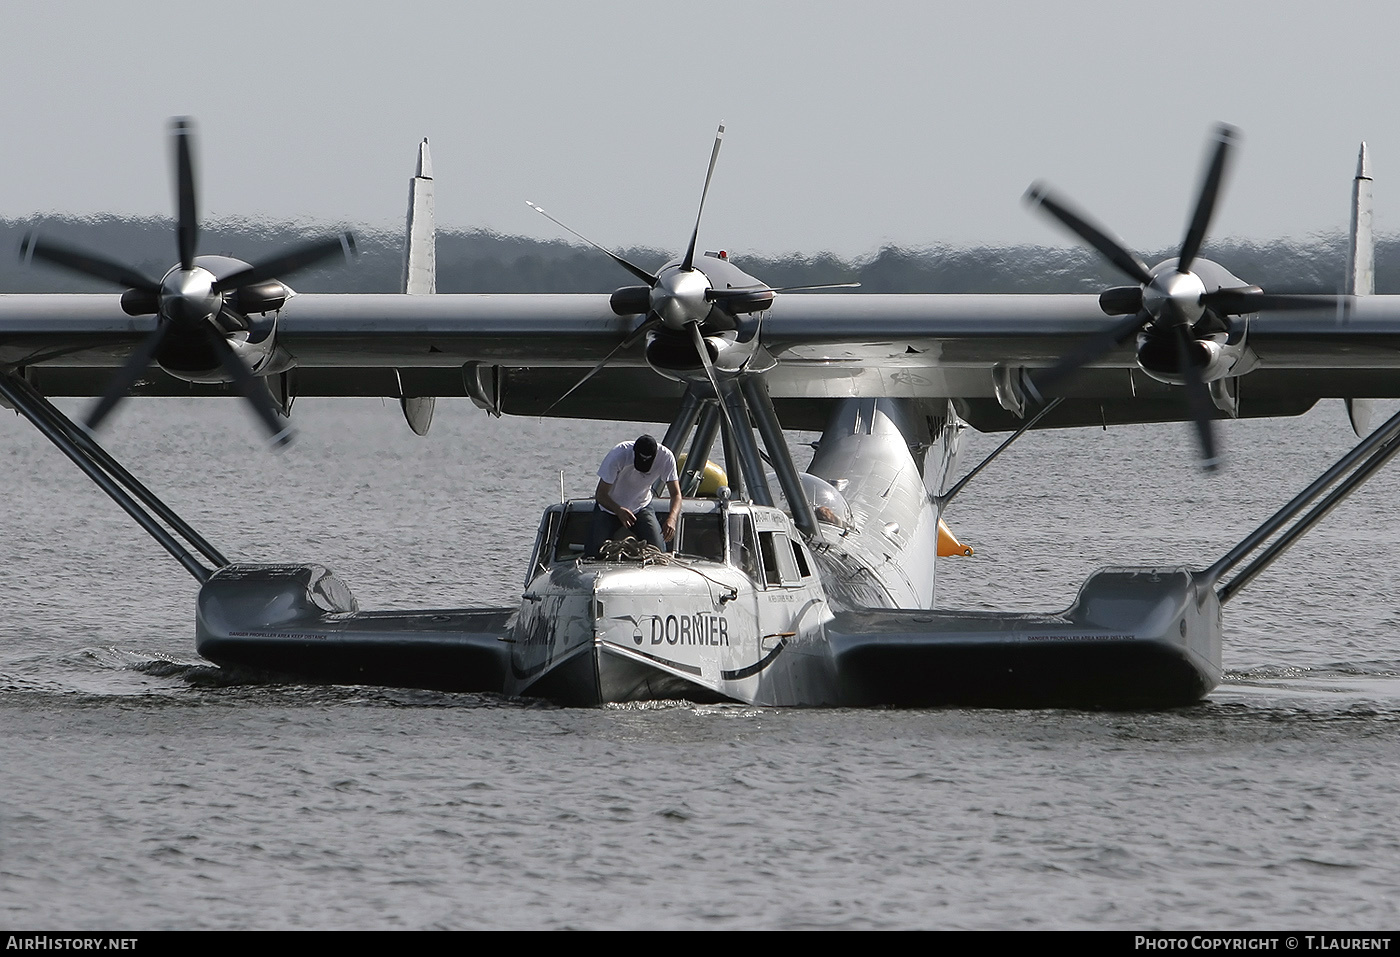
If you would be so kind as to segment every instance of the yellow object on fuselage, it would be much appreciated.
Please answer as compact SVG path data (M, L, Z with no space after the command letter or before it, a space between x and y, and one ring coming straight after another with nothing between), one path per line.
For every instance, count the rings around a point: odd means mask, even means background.
M728 485L727 473L713 462L708 460L703 471L700 485L696 494L699 497L713 497L717 494L720 487ZM684 472L687 453L681 453L677 459L677 474Z
M970 546L966 546L957 539L940 517L938 525L938 536L937 553L938 557L959 556L972 556L975 552Z

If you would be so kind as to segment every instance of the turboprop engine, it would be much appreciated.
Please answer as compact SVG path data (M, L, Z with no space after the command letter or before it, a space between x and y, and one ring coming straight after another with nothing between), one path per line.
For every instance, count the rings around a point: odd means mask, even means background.
M1336 297L1270 295L1257 286L1246 285L1213 262L1199 258L1226 173L1237 130L1223 124L1215 130L1215 144L1199 188L1196 204L1177 257L1150 268L1117 238L1038 182L1026 192L1026 201L1055 219L1102 255L1137 285L1111 288L1100 295L1100 305L1106 314L1126 317L1096 335L1047 370L1022 377L1026 391L1038 399L1059 383L1136 335L1138 363L1147 374L1162 381L1184 386L1199 437L1203 466L1208 470L1218 467L1208 382L1228 376L1241 374L1251 367L1242 332L1235 334L1228 317L1270 310L1331 308Z
M21 255L125 287L120 306L129 316L156 316L155 329L134 350L86 418L87 427L94 430L154 363L173 376L196 382L235 383L267 428L275 445L289 441L292 431L283 424L262 378L288 369L292 359L276 347L277 312L292 293L277 277L288 275L337 255L349 256L355 249L351 233L311 241L254 264L224 256L197 256L199 225L192 145L193 127L189 119L177 118L170 123L176 176L176 235L179 260L158 282L138 270L99 254L80 250L30 234L22 242Z
M726 252L705 252L688 272L683 271L680 259L667 264L658 273L658 287L649 291L650 314L659 319L647 333L645 352L648 363L662 375L683 380L701 377L707 364L717 373L734 374L744 371L765 371L773 365L771 359L752 365L759 348L760 313L769 308L775 297L775 291L730 262ZM701 357L699 341L704 343L705 355Z
M177 266L163 278L161 290L154 297L143 289L130 289L122 296L122 309L132 316L155 314L169 317L170 327L155 351L152 360L170 375L191 382L224 383L237 381L209 335L200 326L205 323L223 338L224 343L250 374L261 377L285 371L293 363L290 355L277 347L276 331L279 309L294 293L279 280L272 279L241 286L222 294L216 291L221 279L251 270L251 264L228 256L199 256L187 271Z
M723 139L724 125L718 126L694 228L685 256L667 263L653 274L580 234L530 201L526 204L583 241L603 252L646 285L622 286L611 295L611 307L618 316L642 316L644 320L576 384L551 405L551 409L604 368L618 354L645 337L647 362L659 372L673 379L709 381L716 395L721 394L717 375L767 371L776 363L760 349L760 314L771 306L777 293L786 291L858 287L854 282L772 288L730 263L727 252L707 252L697 258L696 247L704 205Z
M1247 373L1254 368L1257 358L1247 346L1248 317L1236 317L1205 307L1189 325L1189 340L1182 350L1177 336L1153 323L1146 324L1136 336L1137 365L1149 376L1167 384L1189 386L1195 376L1205 383ZM1202 287L1197 299L1224 290L1253 290L1219 264L1199 258L1187 276ZM1118 314L1112 310L1130 307L1132 315L1147 307L1141 301L1146 298L1140 287L1121 287L1106 291L1100 298L1100 305L1108 315ZM1180 283L1176 259L1170 259L1151 269L1152 275L1165 274L1169 281ZM1194 374L1183 363L1195 368Z

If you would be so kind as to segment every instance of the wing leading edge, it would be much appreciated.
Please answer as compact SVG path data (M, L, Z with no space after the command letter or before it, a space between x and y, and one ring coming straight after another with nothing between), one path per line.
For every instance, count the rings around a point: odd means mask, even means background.
M302 295L291 297L278 316L278 344L293 358L297 395L463 395L463 367L486 365L517 384L518 411L542 414L531 394L557 398L581 370L596 364L642 320L613 314L606 295ZM762 342L778 365L768 376L770 392L778 399L891 396L981 400L998 398L997 369L1049 367L1076 342L1102 329L1106 320L1095 296L785 294L763 321ZM1366 296L1347 300L1345 310L1246 317L1248 342L1259 360L1243 380L1246 396L1299 398L1400 397L1400 296ZM0 363L24 371L51 395L93 395L152 327L153 319L125 315L115 295L2 295L0 299ZM1148 400L1168 389L1139 372L1133 349L1127 346L1103 356L1063 393L1122 407L1092 420L1159 421ZM611 394L610 415L680 395L680 386L648 369L640 347L620 354L581 397L554 412L567 416ZM218 384L197 388L154 369L138 394L222 394ZM1143 418L1133 418L1132 402L1144 399Z

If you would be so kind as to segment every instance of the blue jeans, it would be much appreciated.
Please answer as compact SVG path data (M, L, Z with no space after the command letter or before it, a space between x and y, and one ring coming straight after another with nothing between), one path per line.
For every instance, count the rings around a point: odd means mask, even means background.
M603 544L615 536L622 527L622 522L616 515L595 504L590 535L585 555L587 557L597 557ZM648 505L636 512L637 522L626 532L634 537L652 544L662 551L667 550L660 524L653 509Z

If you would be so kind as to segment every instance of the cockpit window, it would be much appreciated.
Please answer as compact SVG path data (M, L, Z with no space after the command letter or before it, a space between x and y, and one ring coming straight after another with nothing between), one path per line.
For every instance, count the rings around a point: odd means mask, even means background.
M730 549L730 562L756 582L761 583L762 579L758 563L757 549L752 524L748 516L743 514L730 514L729 519Z
M553 562L570 561L583 557L592 527L593 515L591 510L571 510L566 513L562 528L556 540L553 556Z
M769 583L776 584L780 583L778 558L775 546L775 533L767 532L760 535L763 562L763 566Z
M680 556L724 563L724 547L723 532L720 513L707 514L686 514L682 516L679 538L676 551Z
M809 473L801 473L800 478L801 484L812 506L817 520L844 530L850 528L853 523L850 508L844 497L835 487L823 480Z
M556 510L551 510L546 512L541 524L541 529L532 560L529 574L526 579L526 587L537 576L546 572L553 559L551 551L560 522L560 512Z

